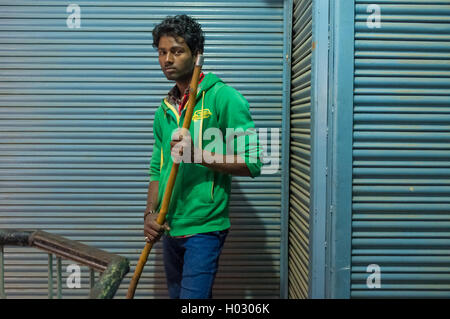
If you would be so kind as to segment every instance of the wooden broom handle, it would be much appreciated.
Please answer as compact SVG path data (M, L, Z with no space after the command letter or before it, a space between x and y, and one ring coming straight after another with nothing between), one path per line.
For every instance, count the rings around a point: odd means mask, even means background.
M193 73L189 89L189 97L184 120L182 128L189 130L193 112L195 106L198 84L200 74L203 63L203 55L199 53L197 56L196 64ZM173 163L167 184L166 185L164 196L158 216L156 220L158 224L163 225L166 217L173 189L176 179L179 167L179 163ZM153 242L147 242L142 252L135 269L135 272L130 283L126 298L129 299L133 299L138 282L148 258L148 256L153 246Z

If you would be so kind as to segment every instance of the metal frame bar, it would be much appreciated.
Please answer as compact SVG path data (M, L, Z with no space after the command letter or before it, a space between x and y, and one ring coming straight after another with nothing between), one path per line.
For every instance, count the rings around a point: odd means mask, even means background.
M327 212L326 205L327 183L327 157L328 97L328 48L329 2L326 0L313 0L312 23L312 41L313 45L312 52L311 91L311 169L310 228L309 240L310 244L309 289L308 294L310 298L325 298L325 268L326 246L326 218Z
M66 258L73 261L79 262L80 264L89 266L94 269L101 272L100 278L91 289L89 298L94 299L106 299L113 298L122 280L129 270L129 260L119 255L112 254L100 249L91 247L63 237L38 230L26 231L22 231L11 229L0 229L0 246L6 245L29 246L41 249L48 253L48 277L49 298L53 299L53 254L57 255L57 285L58 289L57 294L58 299L62 297L61 268L61 258Z
M62 272L61 257L57 257L57 297L58 299L62 299Z
M283 86L282 109L282 141L281 178L281 215L280 219L281 227L280 265L280 298L287 299L288 295L289 269L288 270L289 260L289 245L288 241L289 235L289 177L290 143L290 109L291 77L292 26L293 6L293 0L284 0L284 10L283 14L284 24L283 28L284 32L283 63Z
M328 207L327 240L329 249L327 255L327 264L326 297L343 299L350 298L351 268L351 232L352 204L352 168L353 122L354 58L354 27L355 5L354 1L331 0L330 5L330 41L330 98L331 106L329 112L329 158L328 165L329 169L328 182Z
M94 269L90 268L89 271L90 269L90 289L92 289L94 287L95 283L95 273Z
M48 254L48 299L53 299L54 296L53 291L53 256L50 252L50 254Z
M5 290L4 273L4 246L2 245L0 245L0 299L2 299L6 298Z

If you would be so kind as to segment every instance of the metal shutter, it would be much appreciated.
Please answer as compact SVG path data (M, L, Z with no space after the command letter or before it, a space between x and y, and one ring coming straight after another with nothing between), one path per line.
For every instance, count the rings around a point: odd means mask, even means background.
M289 298L307 298L309 287L309 230L310 208L311 128L311 66L312 32L312 0L296 0L294 4L293 24L292 65L291 121L290 162L289 223Z
M352 255L352 272L351 297L450 297L450 80L450 1L380 1L357 0L356 4L355 33L355 62L353 182ZM367 11L370 4L377 4L381 9L381 28L368 28L366 21L371 12ZM380 288L368 289L367 278L374 272L366 267L372 264L379 265L381 272Z
M153 146L152 124L156 108L171 86L160 72L156 54L151 45L151 29L166 16L186 13L198 18L206 33L205 72L212 71L238 90L249 100L256 125L261 128L281 128L283 51L283 2L262 0L174 2L150 1L61 1L1 0L0 8L0 228L40 228L130 258L131 271L124 280L117 294L117 298L124 297L137 260L144 245L142 233L142 216L145 205L149 163ZM231 202L232 229L223 253L214 292L214 297L249 297L276 298L280 296L280 228L281 174L261 176L254 180L243 178L234 178ZM47 255L30 250L10 247L5 249L6 291L10 298L47 298ZM142 276L135 297L167 297L160 245L156 245ZM81 9L81 29L69 29L66 24L68 4L77 3ZM63 296L83 297L88 295L89 271L82 268L82 289L63 289ZM66 276L67 261L63 266L63 284Z

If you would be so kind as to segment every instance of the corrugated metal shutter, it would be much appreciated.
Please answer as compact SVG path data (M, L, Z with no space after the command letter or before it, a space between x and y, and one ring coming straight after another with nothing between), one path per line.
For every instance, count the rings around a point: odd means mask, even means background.
M450 1L369 1L357 0L356 5L355 38L355 63L353 197L352 276L351 297L450 297L450 77ZM370 29L366 22L373 9L367 10L372 3L381 7L381 27ZM366 279L376 271L367 267L372 264L380 266L381 281L378 289L374 277L369 278L369 289Z
M312 38L312 0L299 0L294 2L293 26L292 65L291 124L290 167L289 250L289 298L307 298L309 286L309 229L310 207L311 129L311 60Z
M124 280L117 295L124 298L135 264L144 245L142 233L142 216L145 205L149 163L153 145L152 124L156 107L172 85L162 76L151 41L151 29L166 16L186 13L198 18L206 33L204 72L212 71L236 88L249 100L256 125L261 128L281 128L283 49L283 2L262 0L173 2L153 1L61 1L1 0L0 7L0 228L39 228L125 256L131 260L131 272ZM280 296L280 224L281 176L277 174L261 176L257 179L236 178L233 185L231 204L232 229L225 247L215 288L215 297L252 297L275 298ZM6 248L6 292L9 297L47 297L47 255L22 248ZM160 245L156 245L139 283L136 297L167 297ZM77 3L81 9L81 29L69 29L66 24L68 4ZM63 289L63 296L87 297L89 271L82 267L82 289ZM66 261L63 265L63 284L66 277Z

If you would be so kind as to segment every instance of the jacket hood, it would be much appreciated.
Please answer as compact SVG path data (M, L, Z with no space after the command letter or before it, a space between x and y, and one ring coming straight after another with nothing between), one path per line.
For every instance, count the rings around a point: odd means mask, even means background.
M207 73L201 83L199 84L197 98L198 99L200 95L201 95L203 91L207 91L217 83L219 82L223 82L221 79L214 74L212 73Z
M224 82L218 77L213 73L209 73L205 75L205 76L199 85L198 84L196 102L202 97L203 93L207 91L211 88L217 83ZM164 101L168 101L168 97L167 97L163 99L163 101L162 105L163 109L168 109L168 105L165 105Z

